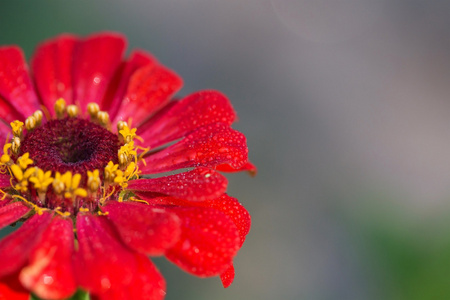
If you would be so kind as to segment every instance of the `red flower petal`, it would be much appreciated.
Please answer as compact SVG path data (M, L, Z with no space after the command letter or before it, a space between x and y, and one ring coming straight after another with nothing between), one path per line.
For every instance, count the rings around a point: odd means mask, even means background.
M33 114L35 110L39 109L39 103L36 95L34 91L22 50L14 45L10 47L4 47L0 48L0 98L2 98L13 107L17 113L13 113L22 117L21 119ZM4 103L3 103L0 110L8 109Z
M101 106L102 110L104 110L108 112L111 120L114 120L120 107L126 91L130 78L135 71L140 68L147 65L152 65L157 62L155 58L144 52L140 51L134 51L131 55L130 59L122 64L115 74L113 79L109 86L108 90L102 102Z
M105 217L98 217L88 214L78 214L77 219L77 232L79 244L79 250L76 255L75 271L78 283L87 290L94 293L99 294L103 293L111 289L118 289L123 286L132 283L133 275L137 268L133 253L128 250L121 244L120 239L112 225Z
M148 258L143 255L136 255L136 259L138 268L135 273L133 280L130 284L119 289L112 289L100 295L92 297L93 299L104 300L121 300L125 299L142 300L160 300L164 299L166 287L165 280Z
M120 109L115 119L127 121L131 117L133 121L133 126L138 126L166 103L170 100L170 98L182 87L182 79L176 73L161 65L148 65L137 70L132 76L129 83L128 88Z
M125 49L125 39L120 35L109 33L104 33L91 36L77 44L74 50L73 64L74 102L79 103L83 111L90 102L100 103L107 89L108 85L121 61L122 55Z
M226 271L221 274L220 273L220 278L224 287L224 288L228 288L231 285L234 280L235 274L235 270L233 265L231 265Z
M19 278L24 287L25 287L41 298L46 299L61 299L66 298L73 294L76 290L76 284L73 272L72 261L72 257L74 253L74 247L73 228L71 220L55 217L44 232L40 241L31 252L30 259L30 263L21 272Z
M73 55L74 48L79 39L74 36L65 34L54 39L46 41L39 45L31 61L34 76L37 89L41 97L42 102L50 111L54 116L54 103L60 98L64 98L67 103L73 103L72 71Z
M215 168L217 171L226 172L231 172L229 173L237 172L246 171L252 176L256 176L257 170L256 166L251 163L252 162L248 162L240 168L236 169L227 164L224 164L216 166Z
M219 173L207 168L200 167L191 171L173 175L150 179L141 179L129 181L128 189L130 190L149 191L164 194L178 198L194 201L202 201L216 198L223 194L226 190L228 181L224 176Z
M29 254L33 246L38 242L41 235L51 220L51 214L44 212L42 215L36 214L24 223L19 229L0 241L0 277L12 273L16 271L25 264L29 256Z
M175 245L166 252L166 257L171 261L187 272L200 276L211 276L218 275L226 270L232 264L232 260L239 248L240 240L236 227L229 217L216 209L212 209L196 207L172 207L167 209L176 213L182 222L182 230L180 239Z
M10 204L3 206L0 207L0 229L18 220L30 211L30 208L26 206L20 202L15 202Z
M108 218L112 221L116 228L124 243L131 248L149 255L162 255L166 249L173 245L178 240L180 233L179 220L177 216L162 209L136 203L124 202L120 203L116 201L110 201L107 205L103 207L104 211L108 212Z
M30 293L25 289L23 287L20 283L17 277L17 274L14 274L1 278L0 283L0 300L29 300L30 296Z
M202 126L219 122L224 124L231 125L236 117L235 112L228 99L221 93L217 91L201 91L192 94L179 101L168 110L164 112L161 116L156 116L139 128L138 133L145 141L145 145L152 148L177 139L184 136L188 133Z
M244 242L246 236L249 232L251 224L251 218L249 213L239 201L235 198L231 197L226 194L221 195L219 198L205 201L188 201L171 197L163 197L153 194L155 193L138 192L137 194L143 199L151 205L183 207L188 207L210 208L215 209L227 215L235 224L239 233L240 239L240 247Z
M0 96L0 119L4 121L0 123L0 129L2 137L0 141L3 145L4 143L7 135L10 134L11 130L9 123L15 120L24 118L22 114L17 111L7 100L3 99L1 95ZM2 54L1 52L2 48L0 48L0 55ZM0 73L0 77L1 79L1 75Z
M217 209L229 216L235 224L239 232L241 242L240 247L244 243L246 236L249 232L251 224L251 219L250 215L243 205L239 203L237 199L224 194L219 198L214 200L206 201L203 203L205 206Z
M216 124L204 126L198 129L177 143L147 157L146 158L147 166L140 165L140 168L143 172L149 174L168 171L172 171L177 169L201 166L206 166L210 167L225 163L229 164L234 168L241 168L247 161L248 150L245 136L241 133L232 129L228 126L217 122Z

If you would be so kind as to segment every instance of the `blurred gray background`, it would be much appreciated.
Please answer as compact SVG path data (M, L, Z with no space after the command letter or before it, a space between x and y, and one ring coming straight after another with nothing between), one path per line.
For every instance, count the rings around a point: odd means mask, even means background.
M0 44L19 44L29 57L38 42L63 32L70 32L83 35L102 30L120 31L128 37L129 49L142 48L154 54L160 61L180 74L185 83L181 96L201 89L218 89L229 96L240 118L234 127L247 135L251 160L260 168L257 177L251 178L244 174L230 175L229 193L240 199L252 215L252 229L236 260L236 280L230 288L223 289L218 278L199 279L184 273L161 258L155 260L168 282L167 300L184 299L321 299L450 299L450 92L450 2L405 0L258 0L232 1L198 0L133 1L79 0L18 1L4 0L0 2Z

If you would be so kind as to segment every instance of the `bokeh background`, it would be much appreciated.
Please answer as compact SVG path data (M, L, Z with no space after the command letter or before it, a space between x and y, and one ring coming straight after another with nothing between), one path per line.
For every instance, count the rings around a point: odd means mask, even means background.
M193 0L135 1L115 0L72 0L23 1L1 0L0 5L0 44L20 44L29 58L37 42L63 32L85 35L102 30L120 31L128 37L130 48L140 48L150 51L162 62L180 74L186 82L180 96L202 89L217 89L228 95L241 118L235 128L247 134L251 160L260 168L256 178L241 174L230 176L229 193L239 198L252 214L252 229L244 246L236 258L236 281L229 289L223 289L218 278L200 279L186 274L163 259L155 260L168 282L167 300L197 299L288 299L450 299L450 1L384 0L247 0L243 1Z

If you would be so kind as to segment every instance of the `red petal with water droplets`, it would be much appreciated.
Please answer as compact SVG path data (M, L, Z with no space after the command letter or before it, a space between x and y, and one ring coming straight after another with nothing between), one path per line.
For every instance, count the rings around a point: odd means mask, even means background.
M250 162L248 162L240 168L236 169L231 167L230 165L226 164L219 165L214 168L218 171L232 173L237 172L246 171L252 176L256 176L257 172L257 169L255 165Z
M244 243L246 236L249 232L251 224L251 219L250 215L243 205L239 203L238 199L228 196L227 194L223 194L222 196L217 199L211 200L204 203L205 206L217 209L229 216L235 224L239 232L241 242L240 243L240 247Z
M6 205L0 207L0 229L18 220L30 211L30 208L26 206L20 202L15 202L10 204Z
M25 289L23 287L19 282L17 274L13 274L7 276L0 279L0 300L30 300L30 293Z
M160 208L137 203L111 201L101 209L108 213L108 217L115 226L124 243L131 248L149 255L162 255L166 249L173 245L178 240L180 233L180 222L177 216Z
M234 280L235 274L235 270L233 265L231 265L226 271L220 274L220 278L225 289L226 288L227 288L231 285Z
M162 116L157 115L138 129L138 133L145 141L145 146L155 147L177 139L184 136L188 133L202 126L219 122L224 124L231 125L236 117L235 112L228 99L221 93L217 91L201 91L192 94L179 101L168 110L163 112Z
M74 36L65 34L59 36L54 39L49 40L39 45L31 61L31 64L37 89L40 95L42 102L50 111L54 116L54 104L59 98L63 98L69 104L73 103L72 70L74 48L79 39Z
M80 286L89 291L96 294L102 294L110 290L119 290L125 286L131 284L138 267L134 253L129 250L121 243L121 239L116 232L114 227L106 217L99 217L89 214L78 214L77 219L77 232L79 244L79 249L76 255L76 260L74 265L76 277Z
M139 126L143 122L170 100L170 98L182 87L182 79L176 73L161 65L148 65L137 70L132 76L129 83L128 88L120 109L115 119L127 121L131 117L133 122L133 127Z
M240 237L240 247L244 242L246 236L249 232L251 224L251 219L250 215L243 205L239 203L237 199L224 194L217 198L212 200L202 201L188 201L171 197L158 196L153 193L143 192L136 192L139 196L151 205L186 207L213 208L229 216L236 226Z
M40 241L31 252L28 265L21 271L19 278L24 287L30 290L39 297L45 299L60 299L67 298L75 292L77 286L75 281L72 263L72 258L74 254L74 242L72 221L69 219L63 219L57 216L52 221L43 233Z
M201 167L191 171L173 175L150 179L141 179L129 181L129 184L127 189L132 190L149 191L164 194L178 198L194 201L202 201L216 198L223 194L226 190L228 181L223 175L208 168Z
M211 276L218 275L223 272L232 264L232 260L239 248L240 240L236 227L231 219L219 210L200 207L172 207L167 209L176 213L181 220L181 227L182 231L179 241L165 253L167 258L184 270L198 276Z
M241 133L232 129L227 125L219 123L210 125L203 126L180 141L160 151L145 158L148 165L141 165L140 169L144 173L151 174L160 172L171 171L178 169L201 166L210 167L225 163L229 164L234 168L240 168L248 161L248 151L245 136Z
M27 221L17 230L0 241L0 277L15 272L27 262L31 250L42 235L42 233L51 221L51 214L44 212L42 215L36 214Z
M0 111L9 109L5 104L5 102L10 104L15 110L14 115L22 116L21 119L33 114L35 110L39 109L39 101L34 91L32 83L28 73L28 69L21 49L15 46L0 47L0 98L6 100L0 106L1 107Z
M157 60L147 53L140 51L134 51L131 55L129 61L123 62L120 68L116 73L109 87L105 97L102 102L101 106L102 110L104 110L108 112L111 120L114 120L118 112L127 89L128 84L133 73L140 68L147 65L152 65L156 64Z
M107 33L102 33L91 36L82 41L77 44L74 50L73 65L73 74L74 102L79 103L83 111L90 102L100 103L114 74L120 63L125 49L125 40L123 36L117 34Z
M133 280L129 285L119 288L110 290L100 295L96 295L91 299L106 300L121 300L125 299L142 300L160 300L164 299L166 288L165 280L150 260L143 255L136 255L137 267Z

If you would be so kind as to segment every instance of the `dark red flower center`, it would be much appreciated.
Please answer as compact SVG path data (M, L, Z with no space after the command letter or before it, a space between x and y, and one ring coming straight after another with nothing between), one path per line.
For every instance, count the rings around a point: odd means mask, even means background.
M69 171L75 174L84 174L88 171L92 171L98 169L102 171L109 161L118 162L117 154L118 150L121 145L117 136L101 126L86 120L75 118L66 118L58 120L52 120L26 134L20 148L19 156L28 152L35 165L45 171L50 171L64 173Z

